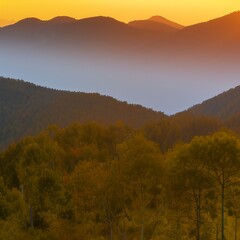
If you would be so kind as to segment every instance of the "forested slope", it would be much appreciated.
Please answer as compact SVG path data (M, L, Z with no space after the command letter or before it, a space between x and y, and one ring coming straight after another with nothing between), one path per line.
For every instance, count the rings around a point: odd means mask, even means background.
M217 117L221 119L225 120L240 112L240 86L239 85L238 87L231 89L212 98L203 102L203 103L197 105L189 109L191 111L197 114L203 114L209 116Z
M2 146L7 144L14 140L21 138L23 136L37 133L44 129L51 124L55 124L61 126L65 126L74 122L81 122L83 123L92 121L107 124L115 123L117 121L122 121L133 127L138 127L148 122L157 121L166 116L163 113L150 110L139 105L133 105L118 101L112 97L102 96L98 94L78 93L54 90L41 87L28 83L11 79L0 78L0 145Z
M202 103L195 106L194 106L188 110L196 115L202 115L210 117L214 117L222 120L226 126L234 130L239 132L240 130L240 86L238 86L234 88L220 94Z

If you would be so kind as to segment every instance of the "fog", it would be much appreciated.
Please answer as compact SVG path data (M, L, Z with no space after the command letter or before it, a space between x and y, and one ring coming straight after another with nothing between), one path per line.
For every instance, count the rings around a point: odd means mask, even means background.
M211 65L191 64L178 61L178 64L172 60L164 61L163 58L160 62L139 59L117 58L111 56L78 54L72 55L69 53L33 50L27 50L24 48L14 48L10 48L0 49L0 76L9 77L23 80L51 88L64 90L86 92L97 92L101 94L111 96L120 100L143 105L143 106L169 114L173 114L188 108L239 84L238 71L219 65Z

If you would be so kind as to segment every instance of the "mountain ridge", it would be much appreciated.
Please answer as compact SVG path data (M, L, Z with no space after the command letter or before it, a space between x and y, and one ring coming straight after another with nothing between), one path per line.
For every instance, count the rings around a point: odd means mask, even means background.
M170 26L169 25L157 22L148 20L136 20L128 23L128 25L132 26L133 27L141 29L146 30L152 31L157 33L166 34L174 32L178 30L177 28Z
M203 102L192 107L187 110L199 115L199 114L208 116L212 117L216 117L221 119L225 121L234 116L240 114L240 86L237 86L226 91Z
M121 120L132 127L138 127L150 121L157 121L167 116L162 113L154 111L135 104L129 104L126 102L119 101L111 97L93 93L73 92L46 88L20 80L9 79L1 77L0 80L0 146L8 144L27 135L31 135L39 132L48 126L54 124L61 126L66 126L74 122L79 122L83 123L90 122L96 122L109 125Z

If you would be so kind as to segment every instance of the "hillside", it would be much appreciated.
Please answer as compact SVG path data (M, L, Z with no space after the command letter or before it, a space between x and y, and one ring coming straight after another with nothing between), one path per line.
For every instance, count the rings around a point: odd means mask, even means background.
M228 15L211 20L210 21L197 24L187 27L178 32L175 37L175 45L179 47L184 49L184 51L199 52L209 57L209 52L216 54L221 58L224 54L232 54L235 56L239 53L240 27L240 12L235 12Z
M120 120L133 127L139 127L147 122L156 121L164 117L163 113L153 111L145 108L139 105L133 105L118 101L117 100L107 96L102 96L95 93L91 94L83 93L60 91L45 88L21 81L10 79L0 78L0 146L6 145L11 142L24 136L37 133L52 124L56 124L60 126L65 126L73 122L79 122L83 123L93 121L105 124L112 124Z
M162 42L156 41L155 44L151 44L143 50L145 55L148 51L152 55L154 52L156 57L160 53L164 53L164 57L169 56L173 57L175 59L176 57L181 59L187 56L190 58L190 63L201 56L206 61L208 61L208 58L213 56L209 62L214 61L215 62L224 61L227 63L232 60L231 58L239 56L239 52L240 50L239 46L240 36L240 11L238 11L218 18L188 26L181 29L181 28ZM228 56L227 61L226 60L226 56ZM215 58L217 55L218 59Z
M188 110L196 114L200 114L208 116L215 117L219 118L223 120L226 120L235 115L239 113L240 113L240 86L220 94L210 99L205 101L202 103L192 107Z
M194 106L187 111L191 112L196 115L203 115L209 117L214 117L219 119L228 127L238 132L240 132L240 86L235 87L237 88L233 88L214 97L208 100L207 100L200 104Z

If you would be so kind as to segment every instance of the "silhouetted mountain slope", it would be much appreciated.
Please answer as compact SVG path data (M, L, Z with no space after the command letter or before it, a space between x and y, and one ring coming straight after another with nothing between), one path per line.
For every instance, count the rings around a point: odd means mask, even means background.
M148 20L136 20L128 23L128 25L132 26L136 28L152 31L163 35L164 37L167 34L172 33L178 31L178 28L173 27L166 24L154 21Z
M220 57L224 54L229 53L234 54L235 52L240 50L239 46L240 36L240 12L234 12L234 13L202 23L196 24L185 28L176 33L175 38L175 45L181 47L185 50L197 52L204 52L204 54L208 55L210 51L216 53Z
M240 12L235 12L230 14L207 22L201 23L186 27L180 25L159 16L154 16L147 20L135 21L126 24L109 17L94 17L77 20L69 17L57 17L48 21L44 21L34 18L30 18L22 20L12 25L4 27L0 29L0 42L30 43L38 46L44 44L44 47L60 47L71 48L75 51L85 49L94 51L98 50L103 52L109 49L116 51L134 52L138 49L144 48L144 53L149 52L155 52L158 56L162 53L171 54L186 53L194 54L196 51L208 56L209 50L219 54L237 51L239 50L240 32ZM166 39L166 33L175 32L175 34L170 34Z
M179 32L179 35L183 35L183 34L187 37L195 37L195 39L199 39L201 41L208 39L208 40L213 39L215 40L218 39L221 41L228 40L234 37L239 37L240 29L239 30L240 18L240 11L238 11L227 15L205 22L186 27Z
M184 26L169 20L161 16L153 16L147 20L152 21L164 24L177 29L181 29L185 27Z
M95 93L93 94L70 92L49 89L32 84L17 80L8 79L4 78L0 78L0 147L7 144L26 135L37 133L53 123L61 126L65 126L73 122L88 122L93 121L105 124L110 124L120 120L133 127L138 127L148 122L155 121L162 119L165 115L160 112L155 112L138 105L133 105L118 101L112 97L104 96Z
M143 55L152 54L156 57L163 55L163 58L170 57L176 59L186 60L185 57L187 57L190 63L199 58L200 57L208 62L216 61L217 63L223 61L227 62L232 60L231 57L238 58L240 51L240 47L239 43L240 39L240 12L235 12L228 15L221 17L205 22L196 24L189 26L183 28L171 35L163 41L156 41L148 46L142 49ZM226 61L226 56L229 58ZM208 61L208 58L212 60Z
M48 23L53 24L59 24L68 23L76 21L76 19L71 17L65 16L58 16L52 19L47 21Z
M22 20L12 25L0 29L0 43L10 44L9 43L20 45L20 44L29 46L29 43L35 47L56 49L60 52L63 48L68 49L72 49L74 52L79 51L93 52L98 51L106 53L110 50L114 52L120 52L124 51L127 52L143 45L148 44L157 39L159 36L152 32L141 30L143 29L138 29L109 17L95 17L76 20L72 18L64 17L57 17L48 21L44 21L34 18L30 18Z

